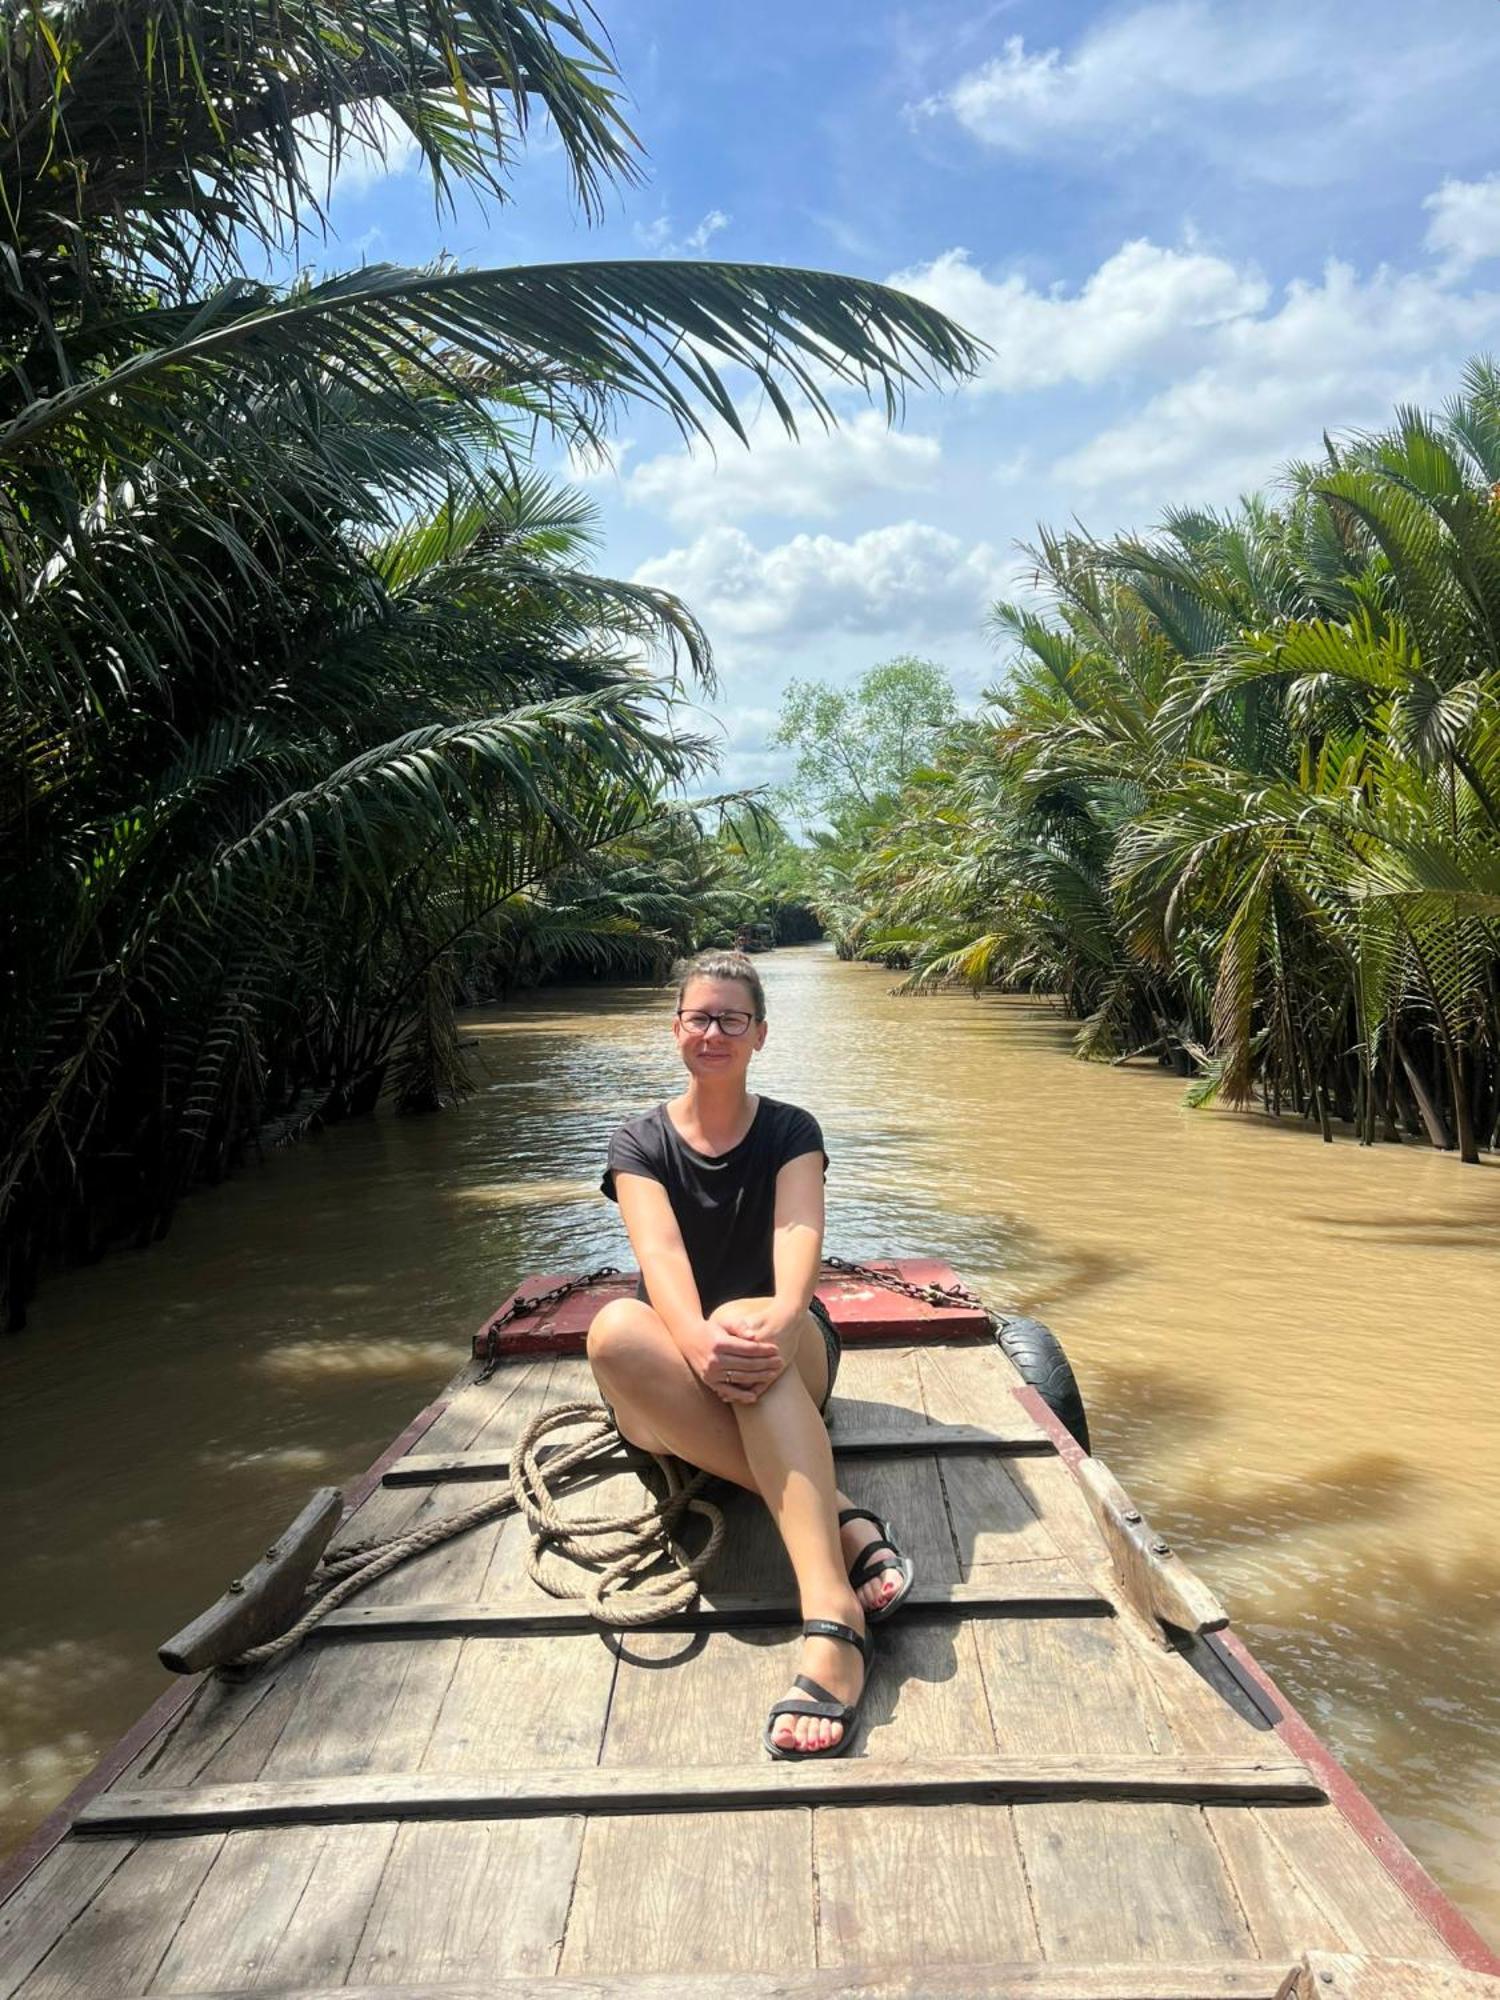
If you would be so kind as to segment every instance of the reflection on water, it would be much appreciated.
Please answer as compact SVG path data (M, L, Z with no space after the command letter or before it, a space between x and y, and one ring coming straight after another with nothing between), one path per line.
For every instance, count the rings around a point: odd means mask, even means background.
M1075 1358L1101 1452L1227 1600L1242 1631L1433 1871L1492 1934L1500 1930L1500 1688L1493 1648L1500 1616L1500 1373L1494 1362L1494 1301L1500 1294L1500 1176L1414 1147L1361 1149L1253 1118L1184 1112L1179 1084L1152 1069L1104 1070L1067 1060L1068 1027L1046 1008L1010 998L893 998L889 976L813 948L765 957L773 1029L757 1070L762 1087L817 1111L832 1153L830 1247L841 1254L940 1253L996 1300L1048 1318ZM29 1333L0 1352L8 1414L0 1496L7 1629L0 1639L0 1827L16 1838L159 1691L153 1646L251 1558L316 1485L364 1466L455 1367L467 1336L519 1276L623 1259L615 1211L594 1192L610 1126L677 1087L661 995L587 990L544 994L472 1019L480 1089L461 1111L426 1120L382 1119L329 1134L188 1203L165 1244L69 1276L43 1291Z

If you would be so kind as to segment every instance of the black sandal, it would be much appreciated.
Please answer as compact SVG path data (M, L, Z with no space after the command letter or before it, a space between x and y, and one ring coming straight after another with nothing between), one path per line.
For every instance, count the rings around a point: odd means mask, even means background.
M852 1507L839 1511L838 1522L840 1527L856 1519L868 1521L880 1532L878 1538L866 1544L849 1571L849 1584L857 1591L885 1569L897 1569L902 1577L902 1584L893 1597L872 1609L862 1603L867 1622L881 1622L896 1610L911 1590L915 1579L914 1563L910 1557L902 1555L893 1540L889 1524L869 1510ZM875 1558L874 1551L882 1548L889 1549L892 1553L883 1560Z
M853 1705L846 1705L821 1684L805 1674L795 1675L794 1684L813 1699L786 1698L771 1708L763 1735L763 1745L774 1760L799 1761L841 1755L849 1749L860 1709L869 1686L873 1649L869 1638L848 1625L828 1619L814 1618L803 1622L802 1635L837 1638L856 1647L864 1660L865 1670L860 1695ZM772 1733L777 1719L783 1715L820 1717L843 1724L843 1734L836 1744L813 1750L775 1744Z

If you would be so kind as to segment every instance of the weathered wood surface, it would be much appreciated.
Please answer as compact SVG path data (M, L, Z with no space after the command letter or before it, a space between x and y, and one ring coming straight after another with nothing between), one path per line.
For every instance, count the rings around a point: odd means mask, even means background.
M299 1613L309 1580L338 1524L343 1510L343 1494L336 1488L321 1488L266 1550L265 1554L241 1576L234 1579L217 1601L162 1644L157 1655L170 1672L189 1675L219 1665L285 1631Z
M1017 1406L1018 1425L1008 1434L977 1425L933 1425L921 1430L874 1424L842 1427L833 1435L837 1457L909 1456L934 1451L1007 1455L1049 1455L1055 1448ZM511 1454L504 1450L482 1451L477 1449L458 1453L411 1453L396 1462L382 1477L385 1486L423 1485L448 1480L506 1480L510 1474ZM537 1456L541 1465L557 1447L544 1447ZM629 1454L623 1449L619 1455L621 1465L628 1463Z
M77 1825L85 1832L182 1831L198 1828L422 1818L506 1818L558 1812L707 1814L772 1805L786 1798L815 1802L909 1798L934 1803L962 1800L1060 1798L1319 1801L1323 1795L1303 1764L1285 1757L1241 1760L1093 1752L1083 1755L956 1757L935 1762L886 1765L855 1758L789 1764L576 1768L561 1764L469 1779L409 1772L134 1791L114 1788L82 1808Z
M1097 1458L1084 1459L1075 1473L1102 1532L1125 1601L1148 1625L1154 1620L1197 1634L1223 1629L1229 1622L1228 1613L1207 1586L1189 1570L1165 1539L1149 1525L1109 1469Z
M743 2000L1051 1995L1051 2000L1271 2000L1310 1949L1456 1965L1436 1931L1276 1734L1212 1640L1147 1643L1082 1486L1011 1392L1015 1374L997 1350L963 1344L847 1353L831 1422L849 1492L894 1522L921 1575L908 1611L883 1627L854 1756L805 1767L769 1763L759 1747L766 1707L788 1687L797 1654L789 1570L763 1509L747 1495L729 1496L730 1541L697 1613L667 1626L609 1636L527 1578L523 1524L498 1520L401 1568L341 1613L322 1642L245 1683L206 1682L167 1735L144 1751L0 1914L0 2000L162 1994L328 2000L334 1992L441 2000L547 1993L559 2000ZM594 1394L582 1361L547 1356L503 1365L488 1383L467 1368L412 1459L341 1528L335 1546L445 1516L495 1489L519 1434L541 1408ZM580 1507L641 1492L624 1462L607 1468ZM430 1476L471 1452L465 1478Z
M1500 2000L1500 1977L1464 1970L1442 1962L1386 1959L1314 1951L1289 1975L1276 2000Z
M1017 1961L1005 1963L923 1966L911 1971L875 1971L867 1965L798 1974L627 1974L561 1976L544 1981L503 1976L482 1981L367 1986L267 1987L182 1995L179 2000L534 2000L540 1992L549 2000L1277 2000L1280 1968L1249 1963L1138 1966L1126 1964L1079 1967Z
M600 1627L578 1603L518 1593L473 1601L377 1604L351 1603L330 1614L317 1629L318 1640L348 1636L390 1636L422 1632L438 1638L455 1632L555 1636L571 1633L597 1633ZM910 1616L971 1618L1022 1616L1109 1616L1110 1604L1060 1564L1028 1563L1014 1571L1007 1567L998 1582L915 1584L905 1603ZM800 1610L788 1595L743 1595L706 1592L692 1607L663 1617L652 1629L689 1631L800 1624Z

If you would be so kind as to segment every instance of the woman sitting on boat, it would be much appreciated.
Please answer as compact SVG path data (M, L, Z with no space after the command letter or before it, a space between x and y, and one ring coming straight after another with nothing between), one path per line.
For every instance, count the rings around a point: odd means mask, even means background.
M912 1584L912 1563L895 1548L886 1522L854 1505L835 1483L832 1448L824 1420L839 1362L839 1339L814 1291L821 1265L827 1159L818 1122L805 1110L747 1092L747 1069L768 1036L763 986L748 956L709 951L680 968L673 1032L689 1080L683 1094L620 1127L611 1138L603 1189L619 1206L643 1275L638 1297L610 1302L591 1323L588 1358L624 1438L649 1451L675 1456L762 1496L782 1536L799 1588L805 1645L794 1691L772 1709L763 1740L773 1757L837 1755L849 1747L871 1657L866 1625L892 1613Z

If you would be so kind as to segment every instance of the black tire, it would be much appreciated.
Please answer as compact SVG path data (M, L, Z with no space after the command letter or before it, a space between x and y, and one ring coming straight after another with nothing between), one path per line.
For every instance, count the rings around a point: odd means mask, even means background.
M997 1335L998 1344L1028 1384L1036 1389L1052 1413L1060 1420L1086 1453L1090 1450L1088 1423L1081 1393L1062 1345L1046 1325L1027 1316L1002 1319Z

